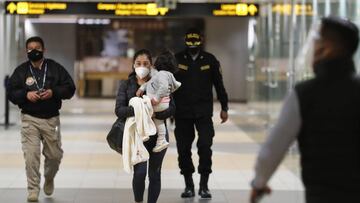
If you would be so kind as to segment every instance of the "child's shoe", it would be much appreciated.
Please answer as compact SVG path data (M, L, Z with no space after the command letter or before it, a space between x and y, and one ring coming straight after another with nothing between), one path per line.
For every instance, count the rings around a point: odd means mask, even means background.
M155 152L160 152L168 147L169 143L170 142L168 142L164 139L160 140L160 141L158 140L156 144L156 145L153 149L152 151Z

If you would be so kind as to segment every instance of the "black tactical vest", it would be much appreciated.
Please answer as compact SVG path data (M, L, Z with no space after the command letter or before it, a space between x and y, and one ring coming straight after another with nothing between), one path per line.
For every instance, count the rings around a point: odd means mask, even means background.
M329 198L333 194L355 194L360 196L360 79L355 77L355 69L352 60L325 61L315 67L316 78L298 84L295 88L299 101L302 123L298 140L301 156L302 176L305 187L308 194L326 194Z

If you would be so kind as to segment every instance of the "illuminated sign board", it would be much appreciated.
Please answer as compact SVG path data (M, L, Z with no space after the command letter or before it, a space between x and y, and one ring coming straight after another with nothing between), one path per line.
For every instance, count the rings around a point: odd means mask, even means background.
M58 2L54 1L6 1L5 4L6 14L15 15L35 15L68 14L110 15L115 16L236 16L240 17L247 16L259 16L259 4L233 3L177 3L177 8L173 10L165 7L159 7L155 2L141 3L113 2L84 2L62 1Z
M153 3L98 3L97 6L97 10L100 11L114 11L115 16L116 15L123 16L155 16L159 15L164 16L169 10L168 8L162 7L157 7L157 4Z
M66 10L67 8L67 3L55 3L47 2L49 3L42 2L44 3L20 2L10 2L10 3L6 5L6 9L7 13L14 14L45 14L47 10L48 11L55 10Z
M294 8L295 15L303 15L312 16L313 14L313 9L312 5L308 4L295 4L295 10ZM292 13L292 5L290 4L275 4L274 6L273 4L272 10L275 14L276 13L283 15L291 15Z
M257 5L253 4L238 3L236 4L221 4L221 5L220 9L216 10L213 10L213 15L216 16L257 16L259 11L259 9Z

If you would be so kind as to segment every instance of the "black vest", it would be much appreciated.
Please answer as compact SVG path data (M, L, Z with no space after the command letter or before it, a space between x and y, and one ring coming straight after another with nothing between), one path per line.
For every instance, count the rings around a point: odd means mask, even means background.
M329 197L333 194L355 194L360 197L360 79L355 77L355 69L352 60L333 60L319 63L314 67L316 78L298 84L295 88L299 101L302 123L301 129L298 138L298 142L301 155L302 177L307 193L312 194L325 194Z

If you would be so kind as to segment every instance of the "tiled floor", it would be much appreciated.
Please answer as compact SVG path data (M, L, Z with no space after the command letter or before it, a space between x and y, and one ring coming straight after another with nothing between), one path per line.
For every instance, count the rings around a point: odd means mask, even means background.
M86 100L74 99L64 103L61 117L63 146L65 153L61 168L56 179L56 192L51 198L44 197L41 193L40 202L53 203L103 203L110 202L124 203L133 202L131 187L132 176L125 173L122 169L121 157L110 149L105 140L106 134L115 118L113 112L114 100ZM160 196L159 203L183 203L188 202L231 203L248 202L249 183L253 176L253 167L259 145L264 138L267 122L263 115L259 114L247 105L231 104L230 121L221 125L218 116L218 110L214 114L214 121L216 132L213 157L213 166L214 172L211 177L209 186L213 193L213 199L209 201L195 199L189 200L182 200L179 196L184 186L183 180L179 173L177 165L177 154L173 136L171 132L171 144L164 161L162 175L162 191ZM18 124L5 131L0 127L0 203L19 203L26 202L26 180L20 142L18 112L15 107L12 113L12 120ZM298 176L297 155L293 152L285 161L271 180L270 185L274 190L273 195L264 199L263 203L303 203L303 188ZM193 150L194 161L197 162L196 148ZM199 183L199 176L195 175L195 182ZM218 109L217 103L214 108Z

